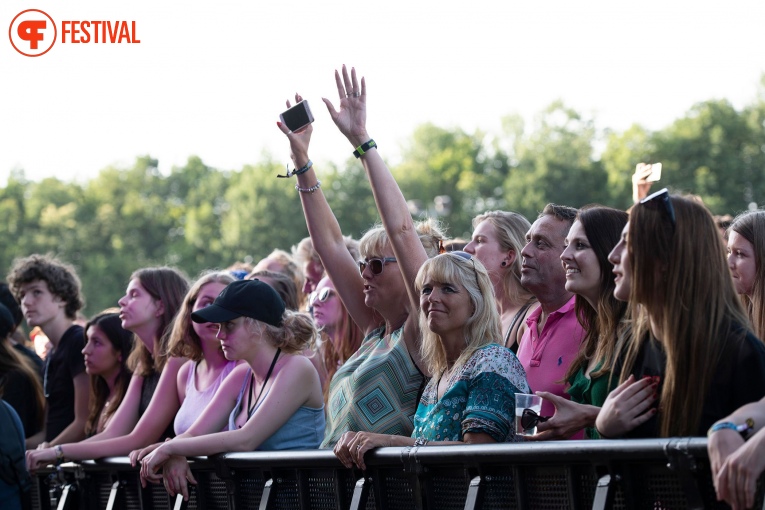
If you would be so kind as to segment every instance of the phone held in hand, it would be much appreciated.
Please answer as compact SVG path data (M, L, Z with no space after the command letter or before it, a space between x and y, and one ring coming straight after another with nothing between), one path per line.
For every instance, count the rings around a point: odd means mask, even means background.
M661 179L662 167L662 163L656 163L651 165L651 173L647 176L646 181L649 182L656 182Z
M287 110L280 115L281 122L287 126L289 130L295 132L302 129L314 121L314 118L312 114L307 100L303 100Z

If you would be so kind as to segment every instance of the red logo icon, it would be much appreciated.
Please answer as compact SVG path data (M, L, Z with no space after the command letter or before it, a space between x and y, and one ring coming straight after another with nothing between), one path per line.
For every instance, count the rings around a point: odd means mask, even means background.
M40 56L48 52L53 46L57 37L57 30L56 25L52 18L46 13L37 9L28 9L18 14L12 21L9 30L9 36L11 43L16 50L23 55L30 57L35 57Z

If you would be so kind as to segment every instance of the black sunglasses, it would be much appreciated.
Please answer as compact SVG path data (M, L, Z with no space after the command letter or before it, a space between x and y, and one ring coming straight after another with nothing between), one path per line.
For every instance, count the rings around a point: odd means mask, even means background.
M326 303L331 296L335 294L334 290L328 287L325 287L319 291L315 291L310 294L309 301L309 306L313 307L316 302Z
M374 258L362 260L359 260L358 263L360 273L364 274L363 273L368 265L373 275L378 275L382 273L385 265L389 262L397 262L396 257L384 257L382 258Z
M676 224L676 220L674 208L667 188L665 188L646 197L639 202L642 205L657 205L661 207L663 211L667 214L674 228Z
M522 413L521 418L521 425L524 430L528 430L532 429L536 427L538 423L547 421L552 417L548 416L541 416L537 414L533 409L525 408Z

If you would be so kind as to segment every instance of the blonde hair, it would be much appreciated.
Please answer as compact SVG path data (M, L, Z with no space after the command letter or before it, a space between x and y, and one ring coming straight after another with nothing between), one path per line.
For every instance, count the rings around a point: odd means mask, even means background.
M522 300L528 300L533 296L520 283L522 259L521 252L526 243L525 236L531 227L531 223L522 215L516 212L495 210L497 211L488 211L475 217L472 221L473 230L482 222L488 221L493 227L502 251L507 252L512 250L516 256L514 262L504 272L502 283L503 294L509 298L511 302L516 303Z
M455 363L455 367L465 363L477 349L498 341L501 337L501 324L491 282L483 264L473 257L467 259L464 252L448 252L428 260L421 266L415 281L415 287L419 293L427 280L443 283L457 284L463 287L469 296L473 312L464 325L464 333L465 347ZM431 374L441 374L449 368L445 349L438 335L430 330L425 313L421 309L419 319L423 338L420 349L423 360Z
M245 316L245 325L251 333L264 333L269 342L275 347L280 349L288 354L300 354L307 348L314 349L317 333L313 321L307 314L289 310L285 310L282 320L282 325L278 327Z
M178 311L177 316L173 323L169 338L166 356L177 357L185 357L197 362L203 360L203 353L200 339L192 327L191 315L196 301L203 287L209 283L219 283L228 285L237 279L227 271L210 271L202 273L186 294Z
M757 210L744 213L735 218L728 229L728 233L733 231L740 235L752 244L754 249L755 275L751 296L742 294L740 297L749 317L755 335L765 341L765 210Z
M440 249L443 245L443 242L447 240L444 229L436 219L430 218L425 220L415 223L415 230L427 254L428 258L432 258L439 254ZM382 225L375 225L365 233L359 242L359 252L361 257L371 257L380 256L390 244L388 235Z
M674 210L676 220L674 225L660 200L638 205L630 210L628 248L632 285L630 298L631 314L635 318L634 333L627 349L621 380L629 378L644 343L650 341L649 324L651 319L660 329L660 341L666 354L666 365L661 392L658 418L662 437L697 435L705 398L689 398L690 395L707 395L723 352L731 348L731 343L744 341L745 329L736 337L732 331L747 324L747 318L738 299L726 264L721 236L709 211L693 198L671 195L669 204Z

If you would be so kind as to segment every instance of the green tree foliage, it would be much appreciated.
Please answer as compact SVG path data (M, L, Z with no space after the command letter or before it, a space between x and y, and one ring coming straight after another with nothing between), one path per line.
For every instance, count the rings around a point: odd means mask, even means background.
M590 203L607 201L607 176L600 162L594 158L594 145L596 141L596 132L593 120L585 118L558 100L538 116L531 132L526 131L523 124L516 119L510 119L505 122L507 134L513 141L511 157L513 163L504 185L507 206L532 218L549 202L577 207Z
M653 132L635 124L623 132L597 132L594 121L559 102L552 103L528 127L517 114L503 118L503 131L498 137L424 124L415 130L400 162L391 169L407 198L419 204L420 214L439 214L453 236L469 236L473 216L489 209L512 209L534 218L547 202L578 206L594 202L626 209L631 203L631 175L637 162L663 162L664 168L661 185L700 195L714 213L737 213L753 203L765 205L765 76L757 99L739 111L726 101L715 100L699 103L665 129ZM284 170L268 156L237 171L211 168L195 155L166 175L159 172L157 160L143 155L127 168L108 167L86 183L63 182L51 177L35 183L26 179L23 170L13 170L0 194L0 267L7 271L14 258L37 252L53 252L77 267L85 288L88 315L117 304L134 269L154 265L173 264L192 276L206 268L225 267L237 261L257 261L275 248L288 249L308 234L294 180L274 178ZM352 157L340 166L331 164L315 168L323 184L322 188L345 234L358 238L379 219L361 162ZM436 197L449 197L450 203L436 201Z

